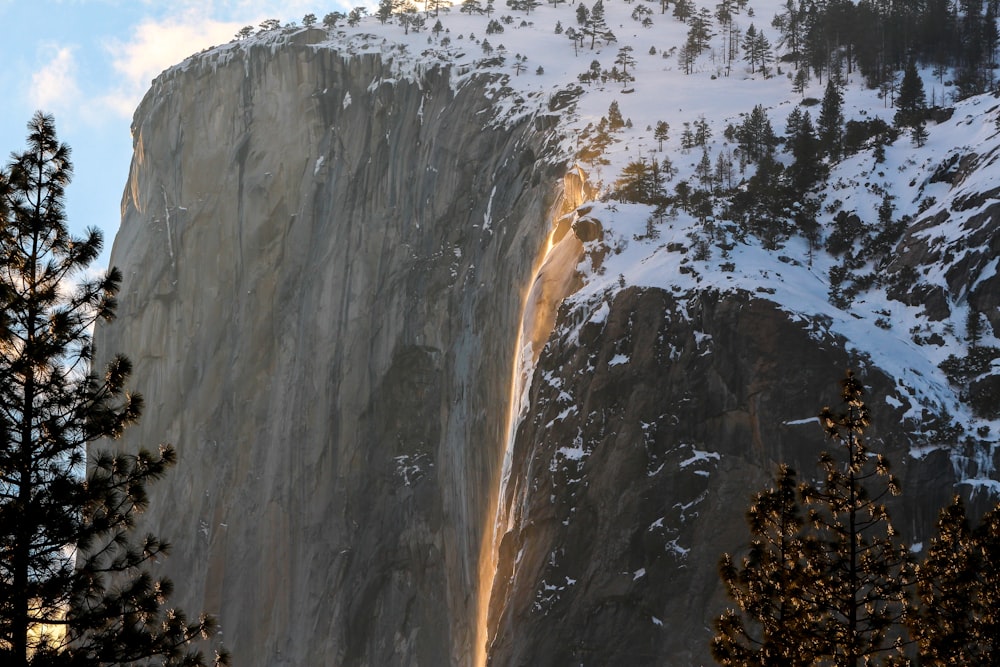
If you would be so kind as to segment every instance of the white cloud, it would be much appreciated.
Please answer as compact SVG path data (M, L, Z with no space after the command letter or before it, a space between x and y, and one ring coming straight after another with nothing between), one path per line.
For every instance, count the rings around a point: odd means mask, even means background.
M265 18L278 18L281 22L300 21L303 14L315 9L315 0L175 0L167 11L160 0L143 0L142 5L155 12L132 26L126 38L105 40L104 47L110 62L111 75L115 83L98 96L93 97L79 109L89 121L99 123L111 117L130 120L135 109L154 78L163 71L204 48L229 42L244 25L257 25ZM334 6L346 7L353 0L334 0Z
M54 112L66 109L74 105L80 97L80 90L76 80L76 64L73 47L50 44L42 47L54 51L49 62L31 76L31 84L28 96L33 107Z
M116 114L129 118L153 79L165 69L180 62L186 57L207 47L230 41L242 23L215 20L206 15L204 10L191 9L161 20L147 19L137 25L126 41L110 40L105 46L111 57L111 64L119 83L113 91L101 98L101 105Z

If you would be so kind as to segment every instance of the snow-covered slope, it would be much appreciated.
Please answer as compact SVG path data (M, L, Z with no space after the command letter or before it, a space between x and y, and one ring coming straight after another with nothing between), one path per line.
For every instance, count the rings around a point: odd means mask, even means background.
M928 313L920 299L888 298L886 289L865 290L844 309L830 304L830 270L840 258L811 250L803 237L792 237L778 252L734 230L716 206L714 228L678 209L649 236L646 223L653 210L641 205L594 202L590 215L600 220L613 254L572 301L582 304L623 285L689 290L740 289L765 295L791 314L824 322L823 327L898 380L896 394L880 399L907 404L906 418L920 420L925 408L963 423L968 431L998 431L1000 421L976 418L938 366L948 355L963 353L968 291L992 277L997 263L983 260L968 284L947 286L948 269L963 260L967 222L989 208L996 188L993 164L1000 145L997 101L991 94L961 101L946 120L928 125L928 142L918 149L906 134L885 148L885 161L877 162L870 147L833 165L828 179L818 187L820 243L831 233L837 213L854 213L872 226L885 194L892 196L893 218L909 220L908 246L920 240L950 247L949 262L921 268L920 284L947 300L947 313ZM779 61L765 77L738 57L727 65L724 60L726 37L716 24L708 47L687 74L678 57L690 27L654 3L609 1L604 7L615 41L585 39L575 47L566 29L580 29L577 3L544 4L526 12L499 5L490 15L462 13L460 5L415 14L423 19L423 27L404 26L398 14L381 23L371 15L352 28L342 18L337 27L311 37L316 49L334 49L345 54L380 53L400 78L415 78L432 66L448 64L456 90L473 77L491 79L493 123L504 126L530 115L543 124L559 123L563 158L582 167L592 187L606 196L629 161L669 158L676 172L667 188L685 180L693 186L703 151L713 162L736 147L724 136L727 125L738 124L755 105L762 105L779 136L791 111L805 99L814 104L823 96L824 81L812 74L805 90L793 91L794 66ZM895 110L879 90L867 89L858 73L846 76L843 112L845 120L892 120ZM752 24L775 44L780 37L770 21L785 4L779 0L756 0L734 15L734 31L743 32ZM268 44L275 49L304 29L288 26L224 45L198 57L224 61L251 45ZM614 102L628 124L613 134L598 160L580 161L581 151ZM579 82L581 72L619 69L621 47L631 47L630 79ZM682 127L704 119L711 135L704 148L683 148ZM956 92L928 71L921 72L929 102L946 103ZM994 470L987 457L965 471L971 484L989 485ZM694 260L669 248L694 245L700 237L709 242L708 258ZM964 159L962 177L954 183L941 175ZM669 138L661 143L653 134L658 121L669 123ZM928 434L917 450L951 445ZM737 183L753 175L753 163L734 176ZM953 202L971 199L977 204L952 211ZM994 325L1000 325L1000 316L980 308ZM979 344L987 346L1000 342L990 333ZM994 438L987 436L982 445L992 451ZM369 90L392 82L372 80ZM779 148L779 161L791 161Z

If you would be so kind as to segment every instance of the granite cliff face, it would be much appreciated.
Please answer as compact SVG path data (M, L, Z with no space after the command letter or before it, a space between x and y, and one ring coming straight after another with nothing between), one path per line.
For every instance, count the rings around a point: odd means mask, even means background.
M154 489L148 523L174 544L173 557L156 566L176 580L179 606L216 613L237 665L707 665L711 620L725 605L715 568L720 554L745 542L745 504L782 460L808 475L825 444L813 416L836 397L836 381L849 365L861 370L878 403L870 437L893 460L906 488L921 489L893 506L895 522L913 542L926 539L936 513L962 478L986 479L996 468L996 447L966 456L915 430L912 386L878 364L878 338L867 351L843 336L843 320L788 307L788 289L761 271L775 287L712 283L683 242L605 229L602 219L586 174L567 168L557 112L510 113L509 90L489 72L474 77L439 63L402 71L390 52L349 54L322 43L324 31L302 29L279 41L252 41L199 55L158 78L135 115L135 154L111 261L124 275L118 320L97 332L99 352L128 354L148 408L126 444L176 443L179 467ZM985 273L995 251L944 289L913 289L897 296L932 314L936 303L953 304L974 283L978 308L993 308ZM615 261L643 243L677 274L671 288L632 283ZM928 218L905 235L890 271L922 269L936 262ZM990 239L996 225L990 212L975 229ZM553 95L552 109L572 101Z
M135 362L135 386L149 401L144 419L125 439L137 443L175 442L180 456L179 468L154 490L150 523L174 544L174 556L159 567L179 582L177 600L185 609L205 609L224 619L224 639L239 665L471 665L476 628L480 553L490 536L492 501L507 424L513 352L524 293L562 195L563 168L546 151L548 136L531 117L510 127L490 125L493 104L477 81L453 89L449 70L434 68L406 80L378 55L353 57L309 45L322 31L306 31L276 51L265 45L197 58L159 78L134 116L135 153L112 259L125 275L118 320L97 333L99 349L126 353Z

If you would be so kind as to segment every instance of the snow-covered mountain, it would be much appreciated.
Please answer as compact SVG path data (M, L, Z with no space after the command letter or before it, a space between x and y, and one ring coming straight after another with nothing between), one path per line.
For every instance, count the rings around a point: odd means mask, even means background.
M769 216L746 215L768 182L737 136L757 106L779 136L807 110L816 122L829 81L811 72L804 78L778 47L767 73L731 53L732 35L753 29L780 42L770 20L786 6L778 0L745 2L694 58L685 47L692 28L656 3L614 1L604 5L607 32L575 41L580 3L466 14L458 6L317 27L279 27L200 53L159 76L135 115L135 154L112 259L125 273L119 320L98 332L100 349L130 355L150 413L129 439L172 439L181 453L180 468L155 493L148 521L178 546L169 562L182 606L216 612L239 665L691 665L708 663L712 620L726 605L716 573L717 558L745 543L744 507L784 461L808 476L825 444L814 415L838 396L836 382L850 366L868 385L872 446L888 454L905 486L891 510L910 543L927 540L937 511L956 491L980 506L996 501L1000 401L997 206L1000 101L988 93L957 102L943 72L920 71L932 112L924 137L868 133L843 158L817 160L829 173ZM893 125L892 86L870 90L861 74L843 72L842 114L856 128ZM659 200L622 194L654 160L663 177ZM778 165L793 166L790 138L774 148Z

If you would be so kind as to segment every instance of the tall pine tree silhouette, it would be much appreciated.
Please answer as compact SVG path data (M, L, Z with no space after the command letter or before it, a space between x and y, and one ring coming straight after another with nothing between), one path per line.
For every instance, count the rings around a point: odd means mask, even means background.
M910 551L898 541L883 501L888 494L899 493L899 486L882 455L870 455L862 437L870 421L861 384L850 371L842 382L843 409L837 413L825 407L818 417L828 437L840 447L839 457L824 452L819 459L824 481L818 486L802 484L795 488L794 473L782 465L773 488L757 495L748 514L752 543L738 567L731 555L723 556L719 572L730 597L740 608L726 611L716 622L717 633L711 644L714 658L722 665L832 665L846 667L874 664L895 664L902 661L906 589L914 574Z
M814 584L816 598L823 611L821 636L831 661L838 667L852 667L863 664L889 664L900 658L907 587L913 576L913 565L911 553L898 539L883 501L890 495L898 495L901 491L898 481L890 472L888 461L880 454L870 455L862 435L870 422L869 411L863 400L863 386L849 371L841 384L842 411L837 412L825 407L820 414L820 422L829 438L842 450L840 458L824 452L820 457L820 466L825 478L820 486L804 485L801 496L808 507L808 521L824 548L822 559L814 566L819 575Z
M99 440L116 437L140 416L142 400L124 390L131 364L119 356L99 373L93 370L90 332L95 321L113 318L120 275L115 269L93 279L85 271L101 251L102 237L96 228L75 239L67 230L62 199L72 174L69 148L57 140L53 118L37 112L28 125L27 147L0 174L0 546L0 664L12 667L146 664L150 658L163 665L206 665L206 660L190 643L214 630L214 621L206 617L188 623L183 613L163 606L172 589L169 581L154 579L142 568L167 551L168 545L151 535L137 538L131 534L137 515L147 506L146 484L160 477L175 460L174 449L165 446L157 453L104 453L86 459L86 446ZM216 663L228 660L217 654Z

